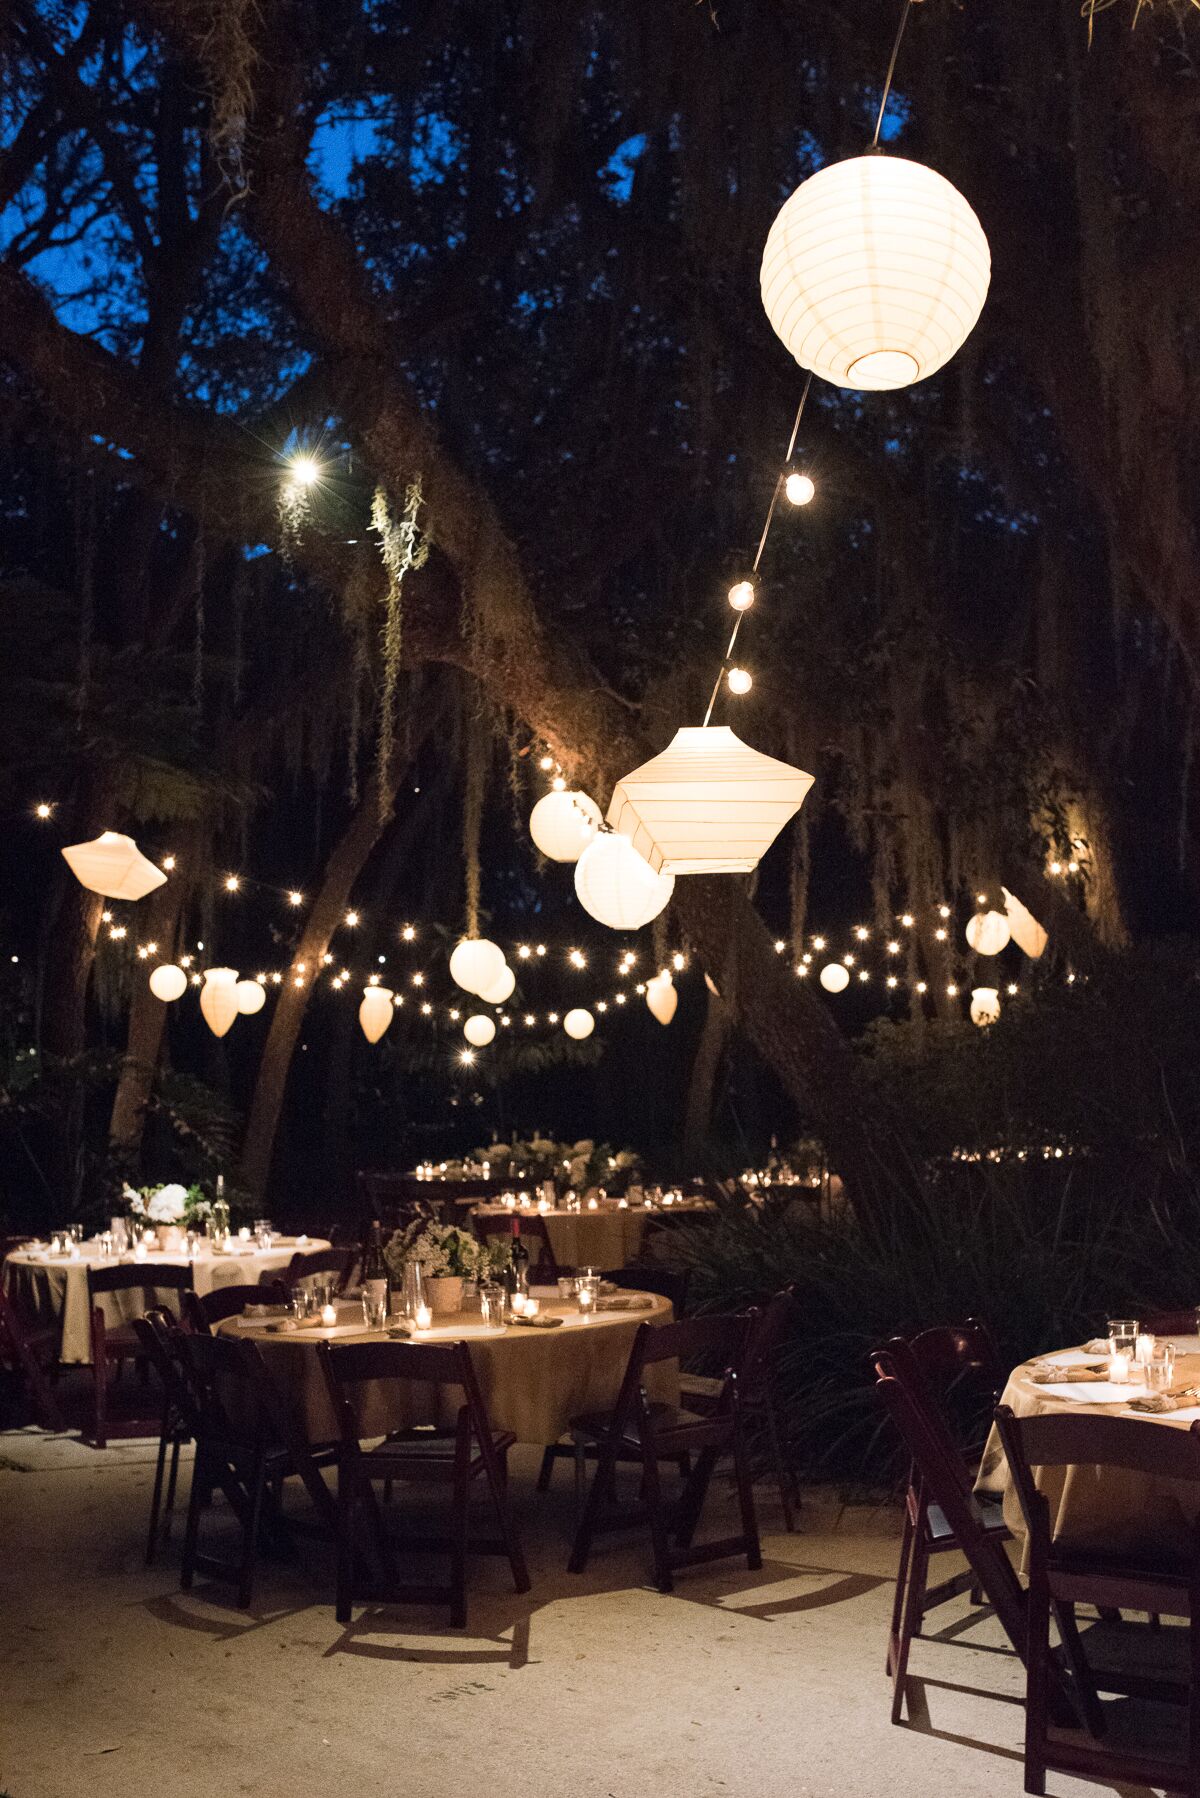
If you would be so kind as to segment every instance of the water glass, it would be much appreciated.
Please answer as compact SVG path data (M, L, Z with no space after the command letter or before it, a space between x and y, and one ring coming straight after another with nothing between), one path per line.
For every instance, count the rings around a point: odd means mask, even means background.
M568 1305L575 1296L577 1288L577 1279L572 1276L559 1276L557 1280L558 1293L561 1302Z
M364 1325L367 1330L381 1330L385 1327L387 1316L387 1293L371 1289L364 1289L361 1295Z
M591 1273L580 1276L577 1282L577 1298L580 1314L586 1320L595 1314L599 1293L599 1278Z
M502 1284L488 1281L482 1284L480 1291L480 1301L481 1317L484 1324L492 1328L504 1328L505 1316L506 1291Z
M1141 1328L1137 1319L1109 1319L1106 1328L1111 1348L1120 1343L1127 1343L1132 1355Z
M1170 1391L1174 1378L1175 1348L1172 1343L1164 1341L1155 1341L1145 1364L1145 1379L1148 1390L1163 1393Z
M335 1292L335 1282L330 1278L320 1277L313 1280L309 1288L312 1309L319 1312L322 1308L334 1302Z
M316 1308L313 1303L313 1294L302 1286L297 1286L290 1294L289 1304L292 1317L302 1323Z
M74 1223L69 1228L69 1237L72 1242L76 1244L81 1244L84 1239L84 1226L80 1223Z

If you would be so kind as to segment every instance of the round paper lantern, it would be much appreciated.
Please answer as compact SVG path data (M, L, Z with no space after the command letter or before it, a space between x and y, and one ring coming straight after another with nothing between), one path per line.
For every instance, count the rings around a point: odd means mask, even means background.
M530 833L535 844L542 854L555 862L574 863L596 835L601 819L600 809L586 793L574 791L553 791L543 796L534 807L529 820Z
M515 986L515 975L511 967L506 964L499 979L479 995L486 1003L497 1005L505 1003L513 993Z
M567 1035L576 1040L583 1040L592 1034L596 1023L591 1012L583 1008L572 1008L563 1019L563 1028Z
M647 983L645 996L647 1007L658 1022L665 1027L670 1025L677 1009L678 995L669 974L664 972Z
M825 990L831 993L839 993L845 990L849 984L850 976L848 969L841 963L831 963L823 967L819 975L820 983Z
M204 982L200 995L200 1007L206 1023L215 1036L222 1037L230 1028L238 1014L237 983L238 978L236 969L217 967L205 971Z
M991 987L976 987L972 992L970 1010L971 1021L981 1027L987 1027L999 1019L1001 1008L998 989Z
M837 386L857 390L895 389L930 376L954 355L974 327L989 288L991 254L979 220L963 196L940 174L907 158L877 153L829 164L803 182L783 205L768 234L761 271L762 301L773 328L800 365Z
M486 939L463 939L451 954L449 966L451 975L455 982L467 992L481 996L486 989L495 985L500 979L506 965L503 951L494 943Z
M1010 925L1006 916L994 910L972 915L965 928L966 939L970 947L977 953L984 956L993 956L1000 953L1009 943L1011 935Z
M164 1002L168 1003L178 1000L186 990L188 982L186 973L182 968L172 964L164 964L154 968L149 977L149 987L154 996Z
M366 1039L372 1044L378 1042L389 1027L394 1015L393 990L378 985L365 987L359 1010L359 1022Z
M635 930L656 917L671 899L676 877L655 873L626 835L607 833L597 836L576 862L574 882L578 900L591 917L615 930Z
M238 982L235 989L238 1013L242 1015L254 1015L265 1006L265 988L259 981L246 979Z
M97 838L88 842L63 848L61 852L80 884L89 890L113 899L136 901L166 882L166 874L142 854L131 837L106 830Z
M496 1034L496 1027L492 1019L482 1014L475 1014L467 1019L463 1028L464 1037L473 1047L482 1048L491 1043Z

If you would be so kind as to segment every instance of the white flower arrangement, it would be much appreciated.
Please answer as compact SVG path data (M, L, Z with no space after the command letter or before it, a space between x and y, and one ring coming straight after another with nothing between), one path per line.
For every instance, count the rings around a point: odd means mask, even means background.
M138 1193L126 1185L124 1192L131 1214L147 1224L177 1225L182 1222L188 1210L189 1189L178 1183L170 1183L156 1189L147 1188Z
M401 1276L405 1261L419 1262L425 1278L457 1277L473 1277L479 1268L481 1257L481 1245L474 1236L453 1226L430 1221L416 1232L412 1230L395 1232L384 1252L394 1274Z

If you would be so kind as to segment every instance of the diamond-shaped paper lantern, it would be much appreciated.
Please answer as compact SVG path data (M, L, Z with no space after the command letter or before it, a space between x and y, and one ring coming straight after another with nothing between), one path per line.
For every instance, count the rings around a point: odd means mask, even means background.
M741 741L728 726L681 728L667 749L617 782L608 810L608 823L630 839L654 870L675 875L753 871L780 831L800 807L814 781L812 775L760 753Z
M166 882L166 874L143 855L129 836L106 830L97 838L85 843L64 847L61 852L80 884L89 890L111 899L137 901Z

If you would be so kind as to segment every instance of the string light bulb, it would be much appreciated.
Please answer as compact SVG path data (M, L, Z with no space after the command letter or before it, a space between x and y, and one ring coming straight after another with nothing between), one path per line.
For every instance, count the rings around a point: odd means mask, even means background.
M293 890L288 892L288 902L293 907L300 907L304 901L302 892Z
M414 927L410 924L406 924L401 931L401 937L403 941L408 942L415 940L416 932Z
M787 476L785 484L786 496L790 503L796 506L804 506L811 502L815 494L815 486L811 478L806 475L794 472Z
M53 806L47 802L40 802L34 808L35 816L40 820L48 820L52 815Z
M360 921L360 914L355 910L351 910L346 913L344 923L349 927L356 927Z
M161 865L163 869L168 872L174 871L177 864L177 858L172 853L163 858Z
M235 874L231 874L225 877L223 884L226 891L230 893L237 893L240 889L240 877Z
M740 667L730 668L727 677L727 684L730 692L739 696L747 694L751 690L753 683L750 673Z
M292 484L302 488L309 487L317 483L321 476L321 468L316 458L308 454L298 454L291 458L289 464L289 473Z
M754 603L756 597L754 583L748 579L744 579L731 586L728 592L728 602L733 610L740 613L748 610Z

